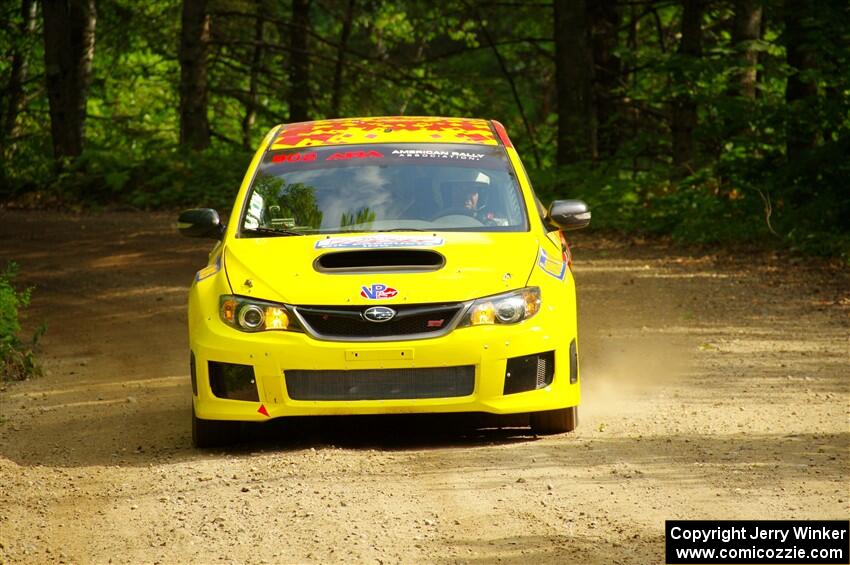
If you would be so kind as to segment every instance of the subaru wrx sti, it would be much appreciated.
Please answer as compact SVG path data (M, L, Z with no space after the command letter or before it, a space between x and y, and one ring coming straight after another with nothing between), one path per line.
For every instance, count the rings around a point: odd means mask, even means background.
M515 148L499 122L476 119L398 117L327 120L281 125L268 134L251 162L226 225L213 209L183 211L177 224L183 235L217 239L207 266L197 273L189 294L190 367L193 398L193 442L199 447L228 443L237 437L239 423L308 415L335 415L463 412L529 415L530 428L540 434L572 431L577 424L580 384L575 289L565 231L585 227L591 218L586 204L576 200L558 200L545 209L537 199Z

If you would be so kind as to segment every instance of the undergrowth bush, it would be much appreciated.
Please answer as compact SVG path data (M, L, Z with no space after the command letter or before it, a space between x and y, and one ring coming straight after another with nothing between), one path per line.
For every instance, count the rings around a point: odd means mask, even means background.
M666 160L652 157L660 151L649 142L627 144L617 154L596 162L585 161L559 168L550 163L530 170L538 196L546 203L559 198L582 198L593 208L593 227L633 234L670 236L677 242L722 245L744 242L789 248L800 253L838 257L850 262L850 192L845 187L850 171L850 133L828 141L789 162L783 151L775 146L750 140L731 142L684 177ZM253 153L231 144L215 144L201 152L182 150L161 139L133 139L131 143L108 146L90 143L82 156L59 172L26 155L4 166L16 175L7 177L5 192L0 182L0 200L18 201L35 207L88 208L115 206L145 210L208 207L224 210L231 206ZM528 150L523 152L527 167L531 162Z
M153 143L134 152L123 148L89 146L80 157L60 172L48 171L36 180L21 176L7 180L5 199L36 207L60 207L77 206L84 208L107 206L127 207L145 210L203 206L222 209L231 206L252 156L251 152L228 146L217 145L201 152L184 151L168 145ZM0 202L4 199L0 189Z
M828 144L810 154L809 159L782 168L770 155L760 159L723 159L695 171L685 178L677 178L670 166L660 163L634 171L629 161L613 161L606 163L580 163L561 168L538 171L533 174L535 190L545 203L564 198L584 199L593 211L593 227L634 234L667 235L682 243L723 244L746 242L789 248L803 254L838 257L850 263L850 193L845 189L846 179L850 177L850 164L840 157L839 144Z
M45 326L41 326L29 340L25 341L20 339L19 334L21 330L20 321L20 312L29 306L32 288L27 288L21 291L17 290L14 285L14 280L18 273L18 267L14 262L9 262L0 274L0 367L2 371L0 375L1 380L22 380L39 375L41 371L34 354L33 350L38 340L44 332Z

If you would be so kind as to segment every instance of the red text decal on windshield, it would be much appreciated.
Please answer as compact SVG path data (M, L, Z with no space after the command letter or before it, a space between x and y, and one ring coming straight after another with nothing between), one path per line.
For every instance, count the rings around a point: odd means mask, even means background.
M299 153L295 154L283 154L275 155L271 158L273 163L287 162L307 162L316 161L317 155L316 153L308 153L304 154Z
M325 161L336 160L362 159L375 158L384 158L383 154L373 150L368 151L337 152L328 157Z

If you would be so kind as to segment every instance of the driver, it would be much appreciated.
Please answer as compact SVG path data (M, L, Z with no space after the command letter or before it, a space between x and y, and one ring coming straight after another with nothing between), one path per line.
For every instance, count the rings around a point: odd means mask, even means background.
M489 183L477 181L451 181L443 184L444 195L447 193L449 206L442 211L467 215L486 225L503 225L504 219L497 218L488 205L488 197Z
M450 184L449 204L450 208L458 210L465 210L468 215L477 217L476 212L480 211L479 202L481 198L479 183L471 182L451 182Z
M461 190L462 200L462 207L473 211L473 216L479 209L478 204L480 196L477 188L472 185L465 185L465 189Z

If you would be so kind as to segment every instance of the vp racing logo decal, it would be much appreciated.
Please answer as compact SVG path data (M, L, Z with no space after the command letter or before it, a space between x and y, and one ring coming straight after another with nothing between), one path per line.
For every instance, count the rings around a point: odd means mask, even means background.
M361 297L371 300L377 300L393 298L398 294L398 290L383 284L373 284L369 286L362 286L360 294Z

